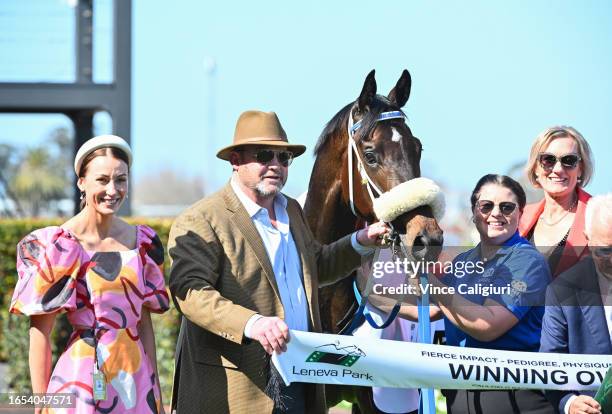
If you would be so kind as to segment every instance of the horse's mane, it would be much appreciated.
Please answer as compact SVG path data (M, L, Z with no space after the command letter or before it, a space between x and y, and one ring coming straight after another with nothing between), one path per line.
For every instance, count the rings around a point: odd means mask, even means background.
M348 112L353 105L353 101L345 106L333 116L331 120L326 124L321 134L318 139L317 143L314 149L315 156L317 156L322 148L327 142L329 138L333 136L336 131L342 128L347 129L347 124Z
M339 132L343 132L347 131L348 114L354 103L353 101L345 106L337 113L333 116L331 120L327 123L318 139L314 152L316 157L319 153L332 137L336 136ZM362 120L362 124L359 130L359 136L369 136L372 131L375 127L377 123L377 117L383 112L394 110L402 111L391 103L387 97L381 95L377 95L370 104L369 109Z

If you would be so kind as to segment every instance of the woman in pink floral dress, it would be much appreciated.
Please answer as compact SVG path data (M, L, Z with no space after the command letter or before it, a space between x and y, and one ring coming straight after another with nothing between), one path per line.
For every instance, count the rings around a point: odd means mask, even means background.
M165 312L169 305L163 274L163 246L154 231L146 226L130 226L115 215L127 194L131 152L127 143L119 137L106 135L86 141L77 154L75 168L82 197L82 211L59 227L49 227L37 230L26 236L17 246L17 268L19 276L9 311L31 316L29 361L33 393L74 393L76 404L71 408L37 409L37 412L66 413L163 413L157 370L154 335L149 312ZM52 371L50 337L56 315L65 311L74 330L67 347Z

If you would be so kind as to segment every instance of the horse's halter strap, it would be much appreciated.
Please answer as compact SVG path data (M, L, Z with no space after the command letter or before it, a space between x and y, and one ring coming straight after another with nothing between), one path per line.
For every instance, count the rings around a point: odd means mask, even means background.
M354 152L357 159L357 167L360 174L362 183L365 184L372 201L383 193L368 175L359 154L354 137L354 133L362 126L362 120L355 123L353 122L352 109L349 111L348 130L348 142L347 146L348 168L349 201L351 210L355 216L358 216L355 209L354 204L353 173L353 158L352 153ZM404 119L405 117L401 111L389 111L379 114L376 120L377 122L392 119ZM375 191L377 194L373 195Z

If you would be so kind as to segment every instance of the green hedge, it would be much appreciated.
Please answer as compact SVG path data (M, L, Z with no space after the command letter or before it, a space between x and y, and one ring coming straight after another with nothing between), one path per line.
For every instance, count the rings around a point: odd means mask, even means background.
M59 225L63 222L59 220L0 220L0 361L8 362L9 366L7 382L12 391L23 393L31 391L28 362L29 335L28 337L29 321L27 317L9 314L8 309L16 281L16 245L25 235L38 228L54 225ZM171 301L171 309L163 315L152 314L155 333L159 375L165 404L170 403L174 365L174 355L179 326L180 316ZM53 337L53 347L54 363L64 347L72 330L64 314L57 319ZM157 232L165 247L167 243L171 220L146 219L129 219L131 224L147 224ZM166 282L168 282L168 266L166 266ZM167 255L165 263L169 263Z

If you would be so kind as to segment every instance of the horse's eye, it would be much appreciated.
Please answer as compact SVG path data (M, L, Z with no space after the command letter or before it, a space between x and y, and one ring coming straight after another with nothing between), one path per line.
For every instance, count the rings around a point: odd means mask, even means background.
M375 155L372 151L368 151L364 153L364 157L367 164L371 166L375 166L377 164L377 160Z

